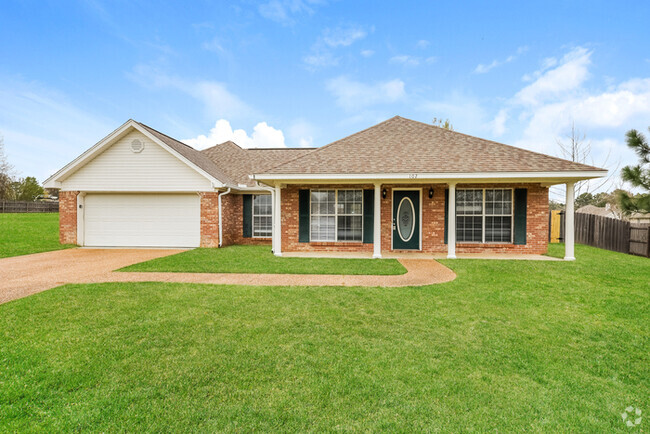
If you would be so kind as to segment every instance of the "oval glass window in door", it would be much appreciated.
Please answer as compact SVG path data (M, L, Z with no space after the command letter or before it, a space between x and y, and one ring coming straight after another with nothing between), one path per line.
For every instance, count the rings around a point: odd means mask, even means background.
M404 197L400 202L397 213L397 220L398 218L397 226L399 237L405 242L409 241L413 235L415 227L415 212L413 204L409 197Z

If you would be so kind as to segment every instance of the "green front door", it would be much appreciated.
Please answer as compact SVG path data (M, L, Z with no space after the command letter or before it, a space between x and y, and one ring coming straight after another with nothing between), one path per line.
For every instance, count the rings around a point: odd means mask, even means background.
M393 249L400 250L402 249L415 250L420 250L420 190L397 190L393 192L393 233L392 237L393 243Z

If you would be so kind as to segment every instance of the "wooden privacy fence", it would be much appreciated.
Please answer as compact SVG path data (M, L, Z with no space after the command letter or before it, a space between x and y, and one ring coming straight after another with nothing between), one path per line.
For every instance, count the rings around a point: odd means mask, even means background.
M41 202L19 201L8 201L2 200L0 203L0 213L42 213L59 212L59 202Z
M630 253L630 223L626 221L591 214L575 213L575 242L622 253Z
M650 257L650 224L633 224L627 221L589 214L575 213L575 242L613 251L641 256ZM549 215L549 242L564 242L564 232L565 216L563 211L552 211Z
M635 255L644 256L650 258L650 225L632 224L630 228L630 238L629 253Z

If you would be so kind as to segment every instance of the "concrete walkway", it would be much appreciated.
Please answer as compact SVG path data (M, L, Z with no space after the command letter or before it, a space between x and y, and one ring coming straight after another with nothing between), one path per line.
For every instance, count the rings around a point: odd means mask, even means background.
M407 274L386 276L372 275L321 275L275 274L195 273L141 272L115 272L114 270L136 263L181 252L183 250L159 249L71 249L0 259L0 303L20 298L68 283L133 282L143 282L147 281L247 285L280 286L369 286L392 287L429 285L453 280L457 276L450 269L431 259L398 259L407 270Z

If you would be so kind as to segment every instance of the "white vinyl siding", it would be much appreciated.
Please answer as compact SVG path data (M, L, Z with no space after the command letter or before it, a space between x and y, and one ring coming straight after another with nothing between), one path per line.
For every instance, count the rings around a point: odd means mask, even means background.
M168 151L157 144L138 131L132 131L121 138L99 155L61 182L63 190L88 191L194 191L211 191L212 187L210 181ZM134 153L131 149L131 141L137 139L144 143L144 149L138 153Z
M87 194L84 200L84 207L78 211L83 212L84 225L84 246L126 247L198 247L200 243L200 202L198 194Z

